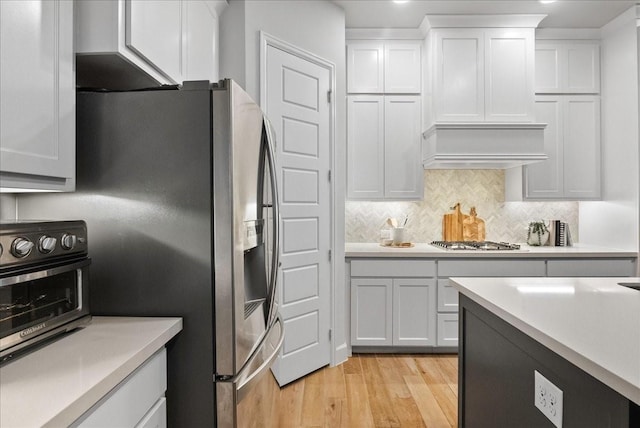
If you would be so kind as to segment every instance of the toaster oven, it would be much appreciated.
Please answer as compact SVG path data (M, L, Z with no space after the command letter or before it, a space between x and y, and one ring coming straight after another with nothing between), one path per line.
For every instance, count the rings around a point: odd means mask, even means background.
M84 221L24 221L22 222L0 223L0 362L5 362L15 355L28 350L58 335L72 330L90 322L89 301L89 268L91 261L88 256L87 229Z

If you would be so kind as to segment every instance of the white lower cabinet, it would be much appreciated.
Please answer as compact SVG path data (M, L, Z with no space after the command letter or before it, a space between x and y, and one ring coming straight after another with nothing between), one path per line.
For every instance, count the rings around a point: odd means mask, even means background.
M166 400L164 396L167 388L167 360L166 351L164 347L118 385L76 422L71 426L86 428L109 428L113 427L126 428L166 428Z
M436 296L435 261L407 260L387 261L359 260L351 263L351 345L359 346L434 346L436 342ZM355 277L361 275L368 277Z
M386 259L352 259L350 263L351 293L351 346L371 347L384 346L409 347L432 347L437 352L449 352L458 345L458 293L450 284L450 277L629 277L637 275L637 259L632 257L588 258L550 258L510 259L471 257L473 258L421 259L390 258Z

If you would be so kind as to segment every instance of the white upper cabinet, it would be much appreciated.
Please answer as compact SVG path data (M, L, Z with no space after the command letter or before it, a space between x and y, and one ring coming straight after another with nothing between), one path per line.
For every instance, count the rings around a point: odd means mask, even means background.
M537 40L536 45L536 63L535 92L541 94L598 94L600 90L600 51L598 42L583 40L565 40L561 41L545 40Z
M545 151L549 157L546 161L525 166L523 170L524 178L524 198L531 200L559 199L564 200L592 200L600 198L601 180L600 117L600 100L598 96L585 95L565 96L549 96L538 96L536 103L537 119L548 124L545 130Z
M186 80L218 80L218 15L226 5L226 1L198 0L92 0L75 2L76 24L76 46L79 86L106 87L110 89L130 89L161 84L179 84Z
M427 37L427 49L429 54L426 80L434 79L426 85L433 90L433 100L428 93L427 102L431 101L434 112L430 116L434 122L534 122L534 28L437 28L430 31Z
M408 41L403 42L389 41L370 41L358 40L347 42L347 92L352 93L359 93L380 94L384 93L397 94L416 94L421 92L421 62L420 43Z
M399 95L353 95L348 97L347 107L348 174L347 197L352 200L418 200L423 198L423 170L420 163L420 114L421 104L419 96Z
M73 49L73 2L64 0L50 1L0 1L0 90L2 94L0 98L0 186L5 191L21 191L18 189L70 191L75 190L75 81Z
M182 2L178 0L161 0L157 1L137 0L125 0L125 29L126 47L136 53L150 65L163 74L174 83L183 82L182 39Z

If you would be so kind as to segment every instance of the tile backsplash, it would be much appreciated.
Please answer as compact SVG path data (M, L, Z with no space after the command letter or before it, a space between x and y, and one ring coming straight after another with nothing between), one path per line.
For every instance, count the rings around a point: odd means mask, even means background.
M468 214L471 207L476 206L477 216L485 221L487 240L521 243L526 241L528 222L536 220L558 219L568 223L574 242L578 242L578 202L504 202L505 175L503 170L425 170L424 176L425 184L424 201L406 202L371 202L347 201L345 217L346 242L379 242L380 229L387 227L385 222L388 217L395 217L402 220L408 214L406 232L409 240L413 242L428 242L442 239L442 219L444 214L450 212L450 208L460 201L463 214Z

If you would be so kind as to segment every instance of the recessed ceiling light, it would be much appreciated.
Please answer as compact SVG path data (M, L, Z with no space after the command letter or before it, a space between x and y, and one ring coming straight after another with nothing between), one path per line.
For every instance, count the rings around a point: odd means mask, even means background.
M410 0L393 0L394 3L399 4L407 3Z
M557 0L539 0L539 2L543 4L548 4L553 3Z

